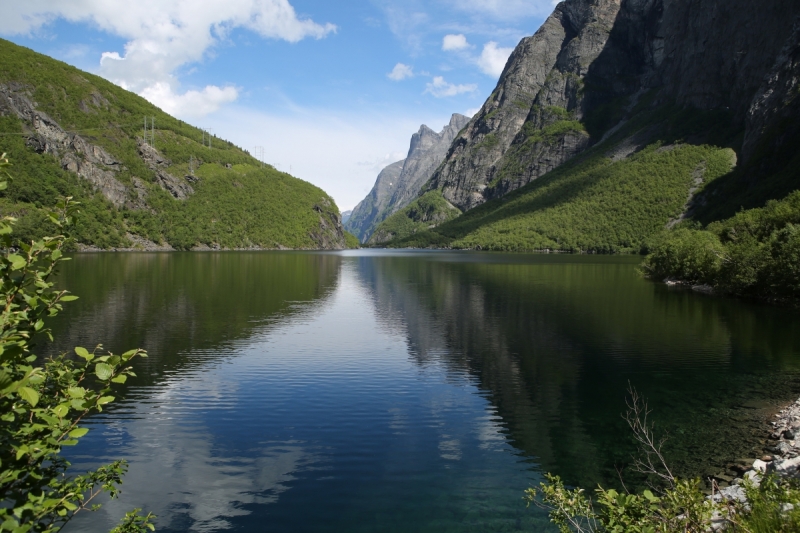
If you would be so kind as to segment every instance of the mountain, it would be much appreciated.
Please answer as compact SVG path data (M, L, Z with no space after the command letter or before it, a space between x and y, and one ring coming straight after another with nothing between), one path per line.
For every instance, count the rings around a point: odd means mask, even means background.
M345 228L356 236L361 242L365 242L372 232L376 218L380 217L388 208L390 200L394 192L399 185L399 178L402 172L405 159L386 166L379 174L373 187L367 196L354 208Z
M338 249L348 246L338 209L332 198L319 188L259 162L242 149L172 117L140 97L105 80L25 48L0 39L0 151L8 154L13 179L0 198L0 213L18 218L14 233L22 240L50 234L46 211L60 196L71 195L83 205L73 233L81 249L234 249L279 248Z
M348 220L349 220L351 216L353 211L352 210L349 210L342 212L341 215L342 224L346 224Z
M469 121L468 117L458 114L453 114L449 123L438 133L424 125L412 136L407 158L388 166L379 175L373 188L366 198L356 206L346 227L364 242L370 240L376 226L391 215L406 206L416 198L420 190L443 160L454 138Z
M428 230L396 235L391 246L433 246L494 249L639 250L657 233L681 224L704 224L734 215L740 208L757 208L800 187L800 4L790 0L756 3L743 0L696 2L689 0L567 0L560 3L534 36L523 39L510 57L492 95L452 143L445 158L420 194L435 191L466 214Z

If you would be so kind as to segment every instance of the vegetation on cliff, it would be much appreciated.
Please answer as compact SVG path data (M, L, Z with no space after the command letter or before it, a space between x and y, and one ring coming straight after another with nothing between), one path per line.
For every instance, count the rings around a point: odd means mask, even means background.
M412 237L419 232L426 232L429 228L456 218L461 214L460 210L445 200L440 191L434 190L423 195L401 210L392 215L378 225L369 241L369 244L379 244L393 239L400 240Z
M167 114L140 97L98 77L0 39L0 88L11 96L31 102L36 113L44 113L63 130L61 145L49 138L32 111L22 117L10 101L0 106L0 135L4 149L15 164L15 179L0 199L0 212L20 219L14 234L24 241L52 233L42 206L53 205L55 197L69 195L82 202L83 214L75 229L76 242L101 248L133 246L127 237L129 233L182 250L202 246L229 248L333 248L346 246L335 203L323 190L259 162L234 144L214 137ZM115 179L120 197L111 199L78 173L68 170L65 157L74 157L80 167L88 156L73 147L83 142L108 154L117 165L95 164L93 168L110 182ZM158 162L146 158L142 138L145 117L155 120L155 128L149 128ZM179 187L193 192L179 199L160 181L165 174Z

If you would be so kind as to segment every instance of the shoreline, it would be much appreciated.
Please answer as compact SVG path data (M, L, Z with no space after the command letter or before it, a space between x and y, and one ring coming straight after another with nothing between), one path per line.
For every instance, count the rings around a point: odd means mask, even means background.
M748 469L742 472L740 477L734 478L729 485L712 492L712 497L719 500L723 498L729 500L746 501L744 490L741 485L746 478L757 485L764 475L774 474L782 478L800 478L800 398L793 402L780 409L772 415L767 427L768 435L764 442L763 455L754 461Z

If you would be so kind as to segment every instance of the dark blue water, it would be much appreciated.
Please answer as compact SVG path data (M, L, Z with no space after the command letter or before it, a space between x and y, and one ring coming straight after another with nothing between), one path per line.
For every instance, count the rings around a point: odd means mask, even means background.
M157 514L159 531L432 531L552 531L545 516L522 502L522 492L549 470L585 487L615 483L616 469L630 462L631 442L620 417L628 381L649 398L661 429L671 432L670 458L683 475L708 475L724 471L729 461L758 454L758 424L778 405L799 393L800 345L796 312L677 291L641 279L635 271L638 258L407 252L349 252L345 253L83 254L67 265L59 281L82 297L54 326L58 348L99 343L117 351L141 345L152 353L114 408L88 422L92 430L70 454L77 471L123 457L131 463L120 500L75 521L68 531L107 531L129 508L142 507Z

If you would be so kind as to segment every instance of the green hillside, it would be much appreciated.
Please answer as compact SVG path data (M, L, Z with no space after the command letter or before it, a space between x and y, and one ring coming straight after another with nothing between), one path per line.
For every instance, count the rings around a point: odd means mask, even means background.
M9 42L0 39L0 153L6 152L12 164L13 181L0 198L0 213L21 218L14 233L26 239L50 233L43 209L54 204L56 197L70 194L83 204L75 235L80 243L103 248L132 246L129 234L178 249L205 248L342 248L346 246L338 209L332 198L319 188L254 160L247 152L229 142L213 137L209 148L201 130L172 117L140 97L98 77ZM154 117L153 152L142 146L144 118ZM85 176L101 176L103 187L91 183ZM188 191L183 199L170 192L170 187ZM68 170L70 157L83 172L83 177L73 169ZM52 128L41 113L56 123ZM25 109L32 104L35 113ZM105 188L116 191L105 195Z
M379 244L394 239L401 239L412 236L420 232L424 232L433 226L441 224L459 216L462 212L445 200L440 191L434 190L423 195L407 206L384 220L378 227L369 240L369 244Z
M393 240L387 244L393 247L445 247L469 249L520 251L545 250L611 252L640 252L652 237L678 221L687 208L690 194L698 194L721 177L729 174L736 164L736 154L729 146L731 141L716 129L721 117L688 110L681 111L666 107L642 113L609 139L531 183L498 199L489 201L440 226ZM633 148L625 149L643 131L648 137ZM699 138L707 142L687 141ZM654 123L658 125L657 134L653 128Z

